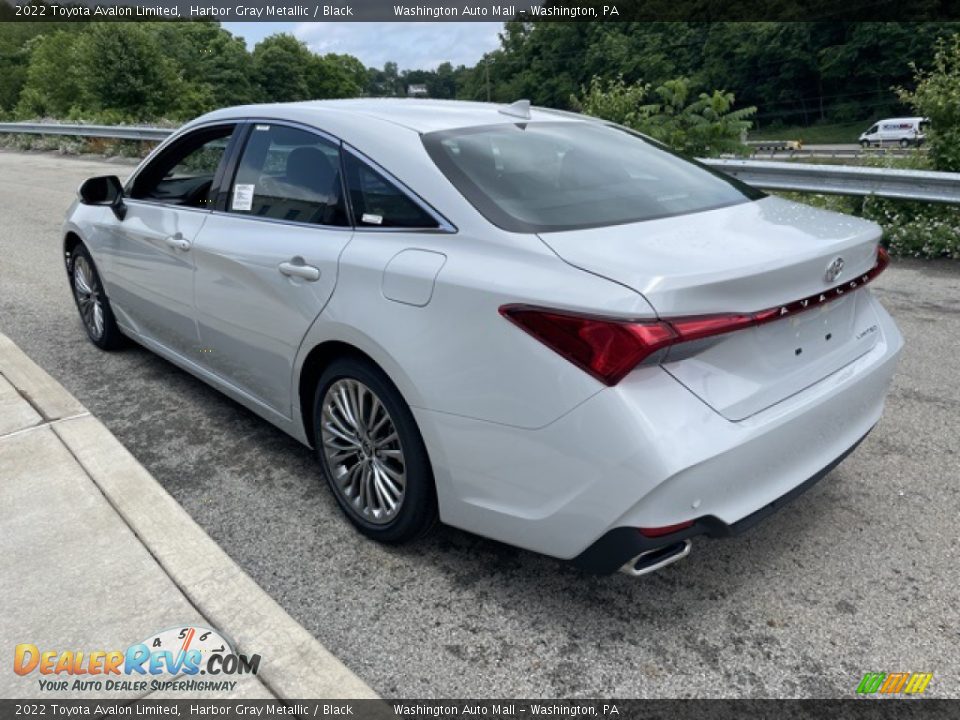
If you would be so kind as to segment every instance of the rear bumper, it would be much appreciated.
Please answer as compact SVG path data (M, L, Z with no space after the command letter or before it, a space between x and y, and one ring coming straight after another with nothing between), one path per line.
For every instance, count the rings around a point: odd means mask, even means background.
M820 477L848 454L879 420L903 341L890 317L873 298L881 337L866 354L811 386L761 412L736 423L724 418L659 367L640 368L618 385L600 391L562 417L540 429L530 430L413 408L432 460L442 520L450 525L534 551L597 568L618 568L624 558L619 543L643 543L636 528L656 528L697 520L689 534L721 535L740 531L777 509ZM654 538L648 547L656 548L685 537L681 534ZM612 559L602 560L605 548Z
M572 559L572 563L585 572L597 574L607 574L615 572L631 559L642 553L669 547L685 540L701 536L716 538L736 536L750 529L797 498L825 477L855 450L866 436L866 434L840 456L811 477L785 494L740 520L729 524L713 516L699 517L691 527L671 534L650 538L643 535L635 528L621 527L610 530L578 556Z

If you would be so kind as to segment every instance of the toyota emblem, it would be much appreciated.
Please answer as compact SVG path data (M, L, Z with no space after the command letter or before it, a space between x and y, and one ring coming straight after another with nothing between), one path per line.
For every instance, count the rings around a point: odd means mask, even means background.
M841 274L845 265L843 257L838 257L831 261L828 265L825 272L825 278L826 282L830 283L836 280Z

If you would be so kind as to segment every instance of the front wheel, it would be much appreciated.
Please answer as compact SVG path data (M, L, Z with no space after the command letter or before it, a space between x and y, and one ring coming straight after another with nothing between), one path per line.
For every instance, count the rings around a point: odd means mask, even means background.
M74 297L82 321L89 338L96 346L104 350L113 350L123 346L123 337L118 327L100 278L93 260L88 251L83 245L79 245L70 255L69 274Z
M323 472L342 510L359 531L371 538L384 543L402 543L424 535L435 525L438 515L433 475L423 440L410 409L388 377L374 363L358 357L345 357L333 361L322 374L316 390L314 405L314 425L315 443Z
M863 149L866 149L870 147L870 143L866 140L862 140L861 142L860 140L860 144Z
M905 149L909 147L910 143L909 139L904 138L899 141L899 144L900 148Z

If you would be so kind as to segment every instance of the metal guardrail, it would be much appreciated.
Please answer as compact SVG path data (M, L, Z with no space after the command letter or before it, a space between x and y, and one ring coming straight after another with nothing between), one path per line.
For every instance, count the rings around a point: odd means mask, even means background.
M875 195L882 197L939 203L960 204L960 173L816 164L723 159L704 159L704 163L749 184L763 189L859 196Z
M902 149L898 147L852 148L838 148L824 149L816 145L803 147L799 149L769 149L751 148L751 158L756 159L762 158L772 160L779 158L794 159L817 158L847 158L851 159L864 158L893 157L910 157L916 155L918 148L912 147Z
M874 195L882 197L939 203L960 204L960 173L956 173L849 166L725 159L702 159L703 163L757 187L772 190L860 196ZM115 126L45 123L0 123L0 133L12 133L90 137L152 141L162 141L175 130L162 128L135 126Z
M17 123L0 123L0 133L73 136L146 141L161 141L168 137L174 130L161 128L141 126L118 126L48 123Z

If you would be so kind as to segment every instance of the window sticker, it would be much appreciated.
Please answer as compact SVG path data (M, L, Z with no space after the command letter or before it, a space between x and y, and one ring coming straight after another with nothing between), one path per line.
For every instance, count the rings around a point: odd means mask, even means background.
M363 213L361 217L362 222L370 224L381 225L383 221L383 217L381 215L369 213Z
M241 211L251 211L254 196L255 184L236 184L234 188L232 204L232 210Z

